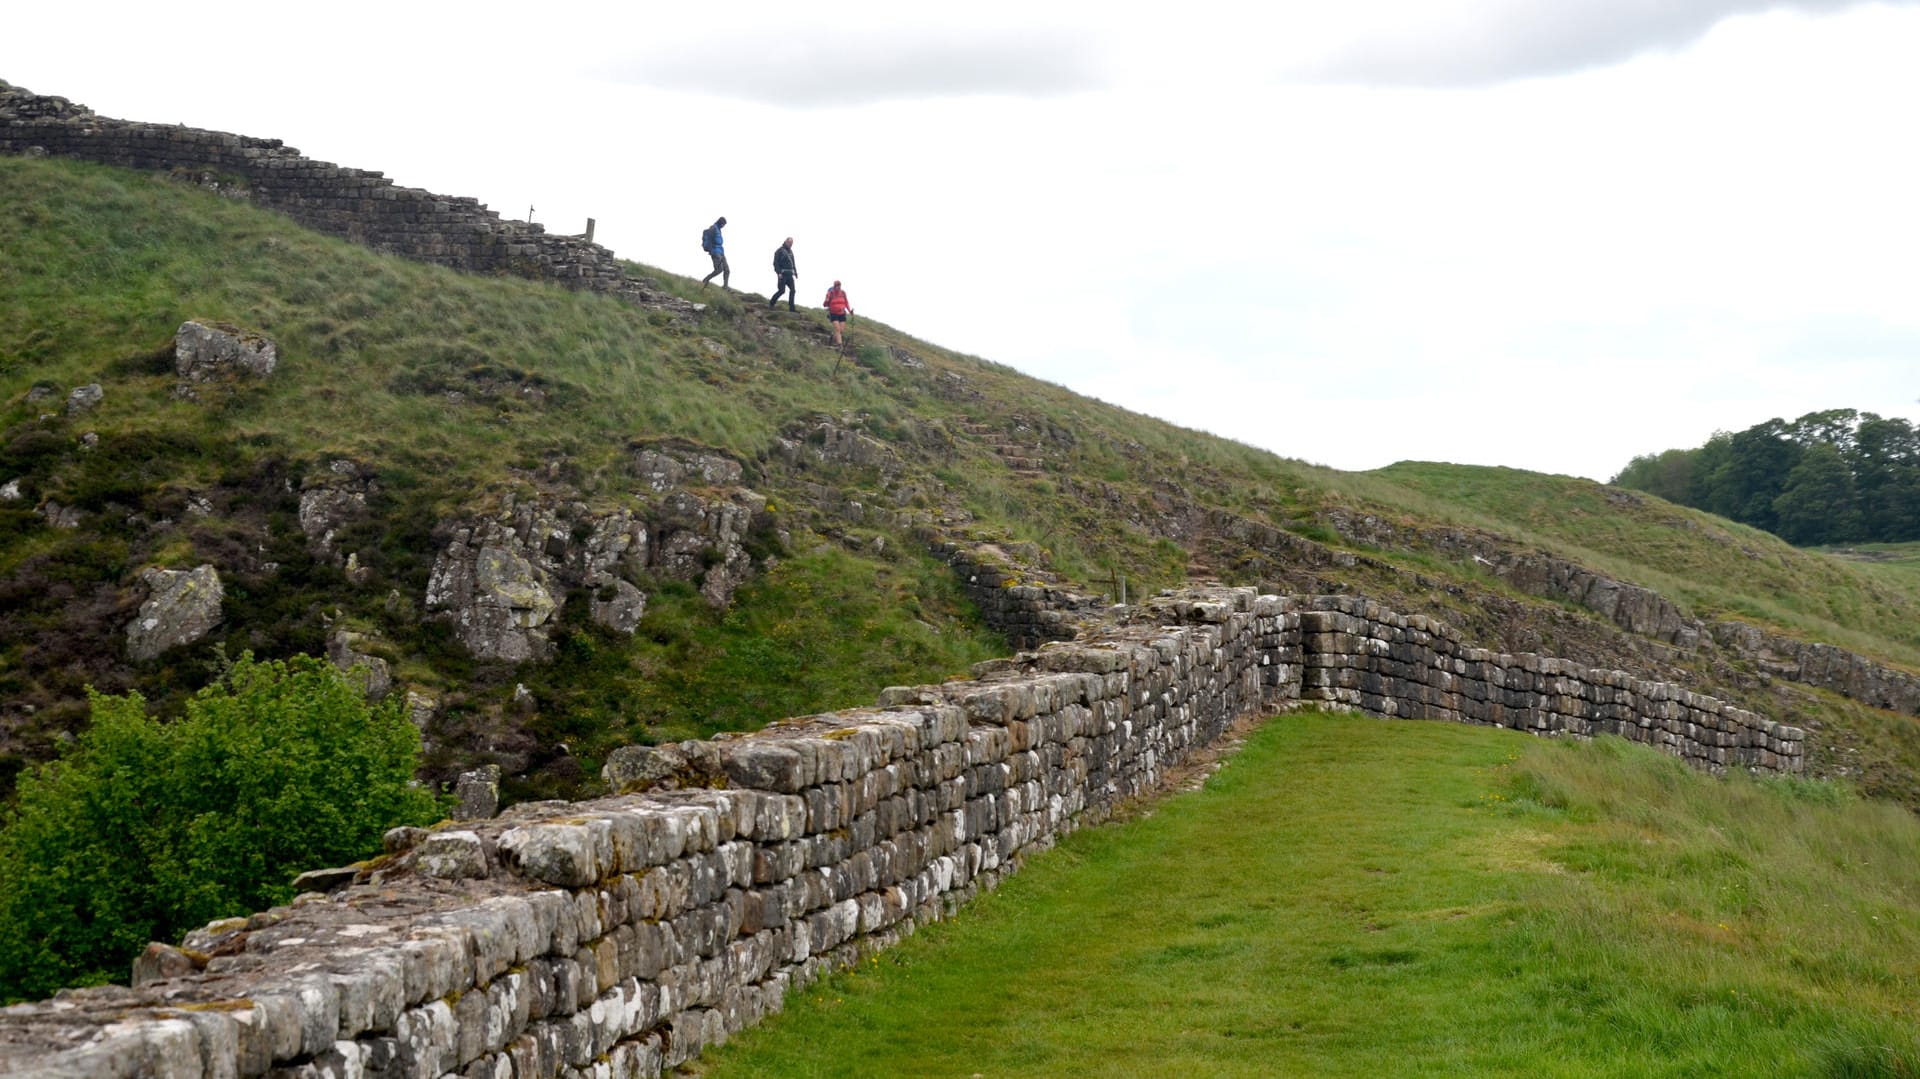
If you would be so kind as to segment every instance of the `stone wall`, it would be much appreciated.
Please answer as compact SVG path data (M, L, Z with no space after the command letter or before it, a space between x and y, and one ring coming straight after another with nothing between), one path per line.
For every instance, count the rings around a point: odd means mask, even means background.
M557 281L570 287L619 294L651 306L688 309L692 306L630 277L610 250L577 237L550 235L538 224L506 220L473 199L446 196L396 185L380 173L309 159L279 141L178 126L133 122L102 117L63 98L41 96L0 81L0 154L50 154L136 169L170 172L283 213L302 225L396 255L476 273L501 273Z
M1570 661L1528 654L1509 655L1466 646L1452 627L1423 616L1402 616L1363 598L1313 597L1300 614L1301 695L1305 700L1331 702L1381 716L1447 720L1505 727L1539 734L1585 736L1609 734L1652 745L1710 771L1736 767L1768 772L1800 772L1804 765L1804 732L1674 685L1635 678L1626 672L1594 669Z
M136 987L87 989L0 1011L0 1073L25 1076L561 1076L602 1079L657 1075L780 1008L785 996L993 886L1027 855L1164 783L1170 769L1216 739L1236 717L1306 699L1383 714L1492 723L1540 733L1622 733L1706 766L1798 770L1801 733L1680 690L1540 657L1495 655L1464 647L1449 627L1350 598L1257 596L1247 589L1205 589L1167 595L1111 616L1086 636L980 666L972 680L885 690L879 706L785 721L753 734L632 750L607 776L622 794L583 803L525 803L494 819L390 832L387 856L337 872L307 875L331 887L274 910L197 929L177 948L154 945L136 966Z

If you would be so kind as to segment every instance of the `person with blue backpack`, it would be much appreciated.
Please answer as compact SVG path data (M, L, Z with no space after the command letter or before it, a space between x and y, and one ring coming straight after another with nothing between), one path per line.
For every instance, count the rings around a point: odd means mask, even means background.
M701 282L704 287L709 284L713 276L722 276L723 290L729 287L730 269L724 253L722 229L727 223L727 219L722 215L702 233L702 247L711 257L713 269Z

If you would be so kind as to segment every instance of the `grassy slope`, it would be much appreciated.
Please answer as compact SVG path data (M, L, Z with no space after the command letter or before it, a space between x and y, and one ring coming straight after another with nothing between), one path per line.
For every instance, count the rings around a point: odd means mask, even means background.
M1626 492L1584 480L1505 469L1407 462L1371 474L1412 494L1400 504L1419 506L1424 517L1493 527L1515 537L1539 543L1585 565L1655 589L1703 617L1734 617L1794 632L1920 669L1920 623L1911 614L1920 604L1920 573L1911 562L1865 563L1792 547L1770 534L1636 492Z
M846 598L880 573L893 614L829 615L815 634L856 636L862 644L822 659L831 693L763 697L765 709L860 704L897 669L857 664L930 625L937 654L922 655L915 678L936 678L997 647L951 591L942 592L911 537L882 524L855 525L808 509L801 482L836 484L861 501L1027 544L1026 555L1090 586L1124 572L1135 594L1181 581L1196 551L1182 504L1216 507L1324 539L1315 512L1353 506L1421 525L1464 524L1525 541L1666 594L1702 615L1733 613L1920 668L1920 575L1897 563L1868 565L1795 550L1748 529L1585 482L1502 469L1407 464L1368 474L1338 473L1155 421L861 320L852 358L826 349L819 315L767 314L749 299L718 297L691 280L636 266L662 287L715 305L693 322L523 280L473 277L393 259L302 230L277 216L160 178L68 162L0 159L0 480L26 476L29 500L0 507L0 601L48 602L0 653L0 693L38 705L34 724L74 727L81 677L163 698L203 675L191 655L130 671L110 667L113 642L85 639L76 610L119 625L132 613L113 609L140 567L260 550L283 568L235 588L226 645L274 654L320 647L323 611L385 635L404 676L479 716L497 708L516 681L529 681L553 719L540 739L664 737L702 729L697 691L732 684L701 672L772 640L745 615L727 630L664 588L632 648L573 626L565 673L477 670L413 609L431 561L432 526L552 472L591 501L630 502L629 446L670 436L720 448L748 462L750 484L775 498L802 554L827 535L846 549L838 560L805 559L760 591L757 605L782 589ZM376 577L357 593L331 567L305 559L285 493L338 456L370 464L384 490L385 531L354 537ZM279 341L282 365L265 389L210 392L200 404L173 400L168 343L186 317L229 319ZM830 468L795 477L777 463L775 440L824 415L886 442L901 459L897 477ZM1920 775L1910 722L1835 708L1840 724L1879 724L1888 768ZM1455 589L1457 605L1498 586L1473 566L1397 554L1386 558ZM102 409L85 419L59 417L59 400L26 401L35 384L64 390L94 380L108 389ZM95 523L77 535L48 528L31 508L42 497L81 507ZM81 675L27 663L36 648L98 655ZM188 495L224 491L233 516L195 522L185 512ZM1367 592L1381 579L1335 568L1322 577ZM661 672L680 671L687 695L663 701ZM1010 453L1047 462L1039 476L1009 468ZM740 708L725 722L747 725L770 715ZM101 435L100 450L74 448L83 430ZM121 526L129 512L168 527Z
M1913 1075L1920 1066L1914 1023L1920 976L1920 821L1818 784L1715 780L1625 742L1557 743L1489 729L1305 715L1271 720L1202 792L1173 799L1145 819L1074 835L968 911L790 1001L785 1015L737 1039L698 1071L711 1079L740 1075L1246 1075Z

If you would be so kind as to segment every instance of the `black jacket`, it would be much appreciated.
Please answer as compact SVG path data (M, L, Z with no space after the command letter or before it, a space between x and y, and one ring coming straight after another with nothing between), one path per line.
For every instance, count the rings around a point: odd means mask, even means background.
M793 254L790 248L783 244L775 250L773 261L773 267L778 274L789 275L797 273L796 265Z

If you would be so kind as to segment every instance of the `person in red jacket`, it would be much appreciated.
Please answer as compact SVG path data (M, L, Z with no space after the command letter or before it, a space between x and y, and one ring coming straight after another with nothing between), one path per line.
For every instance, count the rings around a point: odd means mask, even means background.
M835 280L826 295L824 304L828 311L833 337L833 343L837 346L842 344L842 329L852 311L850 301L839 280Z

